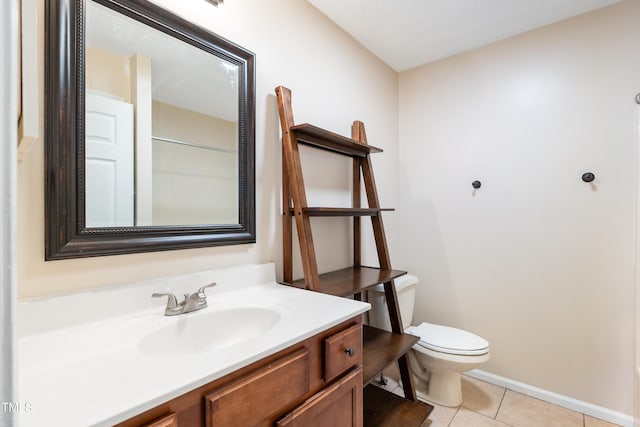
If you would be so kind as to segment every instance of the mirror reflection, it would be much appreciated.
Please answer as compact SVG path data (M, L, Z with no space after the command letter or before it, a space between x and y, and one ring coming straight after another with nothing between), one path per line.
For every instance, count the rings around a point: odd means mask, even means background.
M92 1L87 1L86 13L85 132L85 196L86 227L113 227L239 223L238 114L239 109L238 66Z

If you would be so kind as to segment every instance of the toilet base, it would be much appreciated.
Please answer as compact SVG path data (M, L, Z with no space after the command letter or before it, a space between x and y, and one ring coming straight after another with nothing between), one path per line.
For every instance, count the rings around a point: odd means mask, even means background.
M462 396L460 372L454 371L436 373L431 371L428 382L414 375L414 380L416 388L416 394L420 400L436 404L441 406L456 407L461 405L463 400Z

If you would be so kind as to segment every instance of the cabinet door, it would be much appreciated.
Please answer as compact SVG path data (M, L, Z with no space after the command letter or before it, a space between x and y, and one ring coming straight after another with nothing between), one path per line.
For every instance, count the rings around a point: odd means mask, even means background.
M277 427L362 427L363 423L362 394L363 387L362 368L360 367L335 383L319 392L276 423Z
M268 420L274 418L296 402L300 401L309 391L309 351L305 348L284 357L230 384L208 394L205 398L206 409L205 414L207 427L243 426L259 426L269 424Z

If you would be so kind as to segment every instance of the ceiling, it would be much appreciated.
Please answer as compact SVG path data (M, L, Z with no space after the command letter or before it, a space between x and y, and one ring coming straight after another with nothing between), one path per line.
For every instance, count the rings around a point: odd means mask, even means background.
M151 63L152 96L154 100L213 117L233 122L238 121L238 67L218 57L114 11L93 1L87 1L86 6L86 45L90 48L97 48L125 58L138 54L148 57Z
M383 61L399 72L482 46L584 13L616 3L623 0L339 0L307 0Z

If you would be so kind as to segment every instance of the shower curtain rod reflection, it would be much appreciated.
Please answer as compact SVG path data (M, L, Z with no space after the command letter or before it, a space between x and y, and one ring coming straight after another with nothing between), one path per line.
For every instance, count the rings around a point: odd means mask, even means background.
M215 151L232 154L237 154L237 150L226 149L198 144L181 141L167 138L152 136L151 139L165 142L197 148L205 149Z

